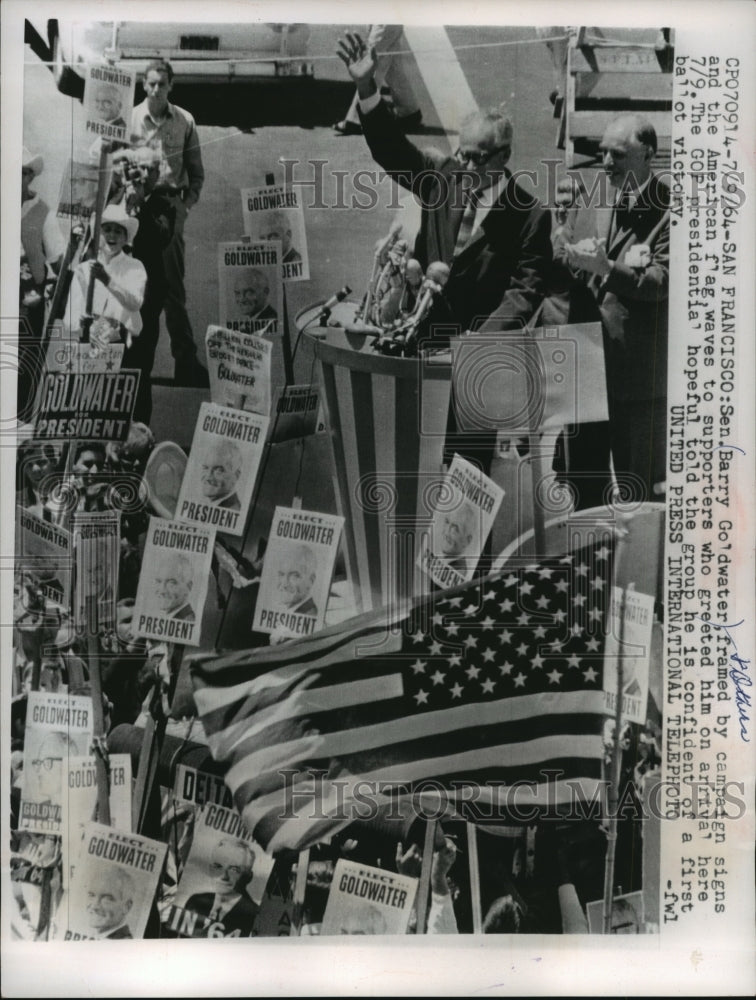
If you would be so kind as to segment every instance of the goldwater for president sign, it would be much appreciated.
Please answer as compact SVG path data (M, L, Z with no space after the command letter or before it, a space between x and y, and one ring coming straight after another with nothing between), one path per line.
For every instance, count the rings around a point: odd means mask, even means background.
M75 372L46 372L42 380L37 416L35 422L35 438L52 440L70 438L80 438L102 440L125 440L128 434L139 382L139 370L128 370L97 372L82 374Z

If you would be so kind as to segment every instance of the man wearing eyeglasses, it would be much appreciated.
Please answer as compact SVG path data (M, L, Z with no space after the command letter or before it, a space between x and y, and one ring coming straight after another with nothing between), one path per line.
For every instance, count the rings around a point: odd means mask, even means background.
M225 838L218 841L211 853L209 871L213 886L213 892L195 893L188 898L183 907L207 918L201 931L198 923L196 936L250 936L259 908L245 890L252 878L255 853L245 842L231 838Z
M65 732L53 731L44 737L40 743L36 754L30 762L31 774L24 779L24 788L30 790L29 798L34 804L34 812L37 820L47 822L60 822L63 773L63 768L67 763L69 755L77 753L77 749Z
M640 114L622 114L608 124L600 145L603 166L612 195L609 206L594 211L595 235L573 243L573 234L578 225L579 188L567 185L560 194L567 221L556 243L557 260L564 259L595 297L603 323L609 417L609 432L614 472L624 499L660 500L664 495L666 475L667 371L670 199L669 185L651 167L658 148L654 125Z
M363 130L374 160L398 183L412 192L422 205L421 225L413 253L424 269L435 260L450 266L450 276L430 315L430 331L440 324L455 326L461 334L469 330L490 335L524 328L542 302L546 277L552 261L549 214L514 179L506 167L511 154L512 124L502 110L479 111L463 120L458 149L454 157L431 156L411 144L382 99L375 81L376 53L356 34L347 33L339 43L338 52L357 88ZM472 451L470 443L459 442L456 449L489 470L494 435L485 433Z

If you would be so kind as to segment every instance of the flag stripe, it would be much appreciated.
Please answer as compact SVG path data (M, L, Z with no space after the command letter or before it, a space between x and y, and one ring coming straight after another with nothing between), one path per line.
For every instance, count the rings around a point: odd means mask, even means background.
M317 745L309 735L302 741L303 759L360 752L387 746L397 747L409 737L421 752L424 739L445 740L456 730L470 729L473 738L482 744L492 728L491 737L502 739L501 725L505 724L513 739L525 737L527 727L563 729L566 724L561 715L604 711L603 692L595 691L586 693L571 692L558 700L551 694L529 697L502 699L490 703L463 705L451 710L431 712L410 718L404 717L369 726L365 725L341 731L324 732L321 720L312 719L309 724L318 726L319 733ZM283 731L271 735L260 745L258 741L259 727L252 730L253 723L248 723L247 737L233 748L235 761L227 776L227 781L233 789L232 774L248 761L250 773L256 774L267 769L266 757L272 744L285 739ZM299 741L293 740L287 744L292 761L298 751ZM534 725L532 715L542 715ZM211 751L216 752L211 738ZM298 727L292 727L293 732L298 733ZM573 725L586 724L581 720Z
M271 852L298 842L303 847L311 846L331 834L349 825L355 818L335 794L322 803L323 808L313 815L312 809L303 808L300 812L293 810L284 813L277 806L261 817L250 805L244 809L244 819L248 829L256 828L257 836L268 843L268 848ZM507 810L499 817L484 816L481 822L532 822L532 812L558 806L569 806L575 799L575 788L569 780L560 780L504 790L508 797ZM411 791L388 798L376 800L378 805L391 800L399 811L403 802L418 800L417 815L428 815L432 809L427 807L424 814L420 806L420 797ZM602 785L600 778L587 778L582 780L581 795L586 800L592 799ZM479 801L482 806L493 805L495 789L482 789ZM449 794L448 799L451 808L457 800L465 804L465 794L457 796ZM363 804L361 819L367 818L368 804ZM450 808L450 815L457 814Z
M246 743L255 742L264 734L264 742L268 745L293 727L285 725L292 720L299 720L304 716L332 716L336 719L340 718L345 710L353 705L359 707L363 699L370 696L372 705L379 705L383 700L398 699L402 692L401 676L397 674L342 683L326 687L312 687L293 693L282 702L254 710L254 722L245 716L227 726L221 732L208 737L208 743L214 755L226 755L242 752Z
M545 768L561 770L569 777L574 774L574 760L594 759L601 750L601 738L597 734L592 736L560 734L520 743L509 743L483 748L474 748L465 752L457 752L422 760L412 760L410 768L406 760L388 763L383 767L361 770L358 778L368 784L382 782L415 783L425 779L461 781L468 770L484 767L499 768L505 765L511 781L524 780L533 775L533 765L538 764ZM256 807L263 811L273 808L276 801L283 802L281 789L257 796L254 800ZM246 799L249 793L245 787L240 787L239 795ZM332 775L333 780L342 776ZM347 772L345 779L352 776ZM281 788L286 789L282 780Z

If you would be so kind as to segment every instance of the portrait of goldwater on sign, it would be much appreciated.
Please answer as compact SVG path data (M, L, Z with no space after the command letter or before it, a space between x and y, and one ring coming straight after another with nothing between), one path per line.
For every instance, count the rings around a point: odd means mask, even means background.
M131 629L134 635L146 638L195 646L199 645L203 611L207 594L211 560L213 556L214 530L202 529L153 517L149 521L144 557L140 568L138 586L132 616Z
M615 3L419 0L411 4L176 3L7 0L0 5L3 100L0 354L0 635L3 774L2 994L10 996L333 995L754 995L754 850L756 431L756 216L754 6L734 0Z
M269 421L268 417L210 403L202 403L176 508L176 519L217 529L231 535L242 535L261 460Z
M334 564L341 535L343 518L297 509L276 507L269 541L265 555L258 598L252 627L262 632L284 635L309 635L323 626Z
M218 281L220 305L220 323L232 330L262 336L274 336L282 332L283 300L281 262L281 241L258 241L239 244L225 243L218 245Z

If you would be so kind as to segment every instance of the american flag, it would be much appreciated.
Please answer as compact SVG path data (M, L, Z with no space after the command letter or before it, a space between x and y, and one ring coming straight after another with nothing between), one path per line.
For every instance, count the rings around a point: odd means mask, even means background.
M594 796L601 780L602 730L605 715L602 668L613 549L608 531L568 556L515 565L472 583L419 600L403 612L374 611L315 635L269 649L200 656L191 664L195 698L214 758L229 765L225 779L247 827L267 850L301 849L324 839L355 819L367 818L372 804L442 803L459 808L464 802L471 819L506 819L539 808Z

